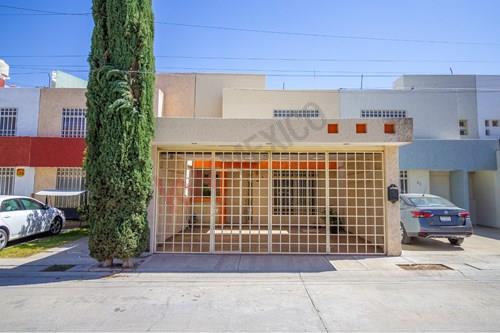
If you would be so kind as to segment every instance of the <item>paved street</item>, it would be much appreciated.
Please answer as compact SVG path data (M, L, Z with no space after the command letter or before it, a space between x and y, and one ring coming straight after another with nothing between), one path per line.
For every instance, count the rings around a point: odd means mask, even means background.
M7 331L258 331L499 331L500 324L500 231L478 227L476 235L465 241L463 248L451 247L447 243L435 240L419 241L405 248L404 255L400 257L268 256L155 255L141 259L141 265L134 272L99 270L87 255L85 239L65 248L42 254L30 261L0 259L0 296L2 300L0 330ZM445 264L453 270L425 271L404 271L396 265L407 263ZM73 268L65 272L39 272L51 264L74 264Z

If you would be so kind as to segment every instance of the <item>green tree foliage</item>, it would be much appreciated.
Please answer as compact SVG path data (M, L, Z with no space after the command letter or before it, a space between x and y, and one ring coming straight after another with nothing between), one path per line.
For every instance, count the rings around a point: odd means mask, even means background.
M109 261L115 258L128 259L138 255L145 249L148 237L147 208L152 193L152 176L151 143L154 127L153 109L154 62L153 49L153 18L151 0L93 0L93 16L95 24L92 37L91 51L89 56L90 72L87 93L87 115L88 127L85 166L89 199L87 216L90 226L90 235L89 246L91 255L99 261Z

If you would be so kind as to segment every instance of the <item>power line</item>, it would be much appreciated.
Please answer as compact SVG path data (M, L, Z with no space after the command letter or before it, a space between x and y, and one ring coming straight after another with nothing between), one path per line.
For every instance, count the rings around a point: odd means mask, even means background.
M352 35L329 34L323 33L294 32L290 31L274 30L236 27L212 25L191 24L167 21L155 21L156 24L201 29L206 29L226 31L243 32L257 33L279 35L323 38L336 39L362 40L375 41L394 42L415 43L438 44L452 45L450 44L461 45L492 46L500 46L500 43L496 42L470 41L431 40L421 39L395 38ZM31 8L4 5L0 5L0 7L34 12L39 15L86 16L92 15L90 12L75 13L67 12L50 11ZM25 13L2 13L1 15L7 16L8 15L28 15Z
M261 72L268 73L272 72L289 73L308 73L313 75L337 73L338 74L354 74L358 76L360 75L371 74L377 75L382 74L393 74L397 76L406 75L443 75L443 73L415 72L413 71L360 71L317 69L297 69L275 68L257 68L225 67L197 67L175 66L157 66L155 70L172 70L195 71L195 72L202 71L242 72ZM21 65L11 65L11 69L21 69L40 70L44 69L49 70L65 70L69 71L74 70L78 70L87 71L89 67L86 65L62 65L48 64L44 65L32 64L25 64Z
M209 25L192 24L164 21L156 21L155 24L202 29L206 29L226 31L246 32L292 36L311 37L337 39L350 39L361 40L378 41L393 42L416 43L439 44L451 45L452 44L460 45L493 46L500 46L500 43L496 42L468 41L429 40L421 39L390 38L366 36L344 35L317 33L295 32L288 31L247 28L223 26Z
M1 14L5 16L10 15L62 15L84 16L91 15L91 13L89 12L77 13L66 12L50 11L31 8L20 7L7 5L0 5L0 7L11 9L26 11L34 12L38 14L17 13L3 13Z
M490 60L456 59L451 59L447 60L439 59L391 59L385 58L376 59L370 58L366 59L334 58L311 58L289 57L237 57L215 56L197 56L175 55L163 55L155 55L156 58L198 60L216 60L239 61L272 61L295 62L325 62L356 63L446 63L500 63L500 60ZM0 55L0 58L85 58L89 55L79 54L57 54L53 55Z

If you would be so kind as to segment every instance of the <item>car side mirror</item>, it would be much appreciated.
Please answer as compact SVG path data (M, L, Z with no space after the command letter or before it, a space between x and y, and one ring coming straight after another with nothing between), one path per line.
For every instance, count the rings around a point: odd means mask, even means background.
M44 210L47 210L51 207L47 204L44 204L43 207Z

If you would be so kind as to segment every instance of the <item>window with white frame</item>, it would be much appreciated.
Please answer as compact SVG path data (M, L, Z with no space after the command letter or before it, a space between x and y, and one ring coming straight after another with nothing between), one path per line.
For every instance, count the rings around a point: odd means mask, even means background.
M408 171L406 170L400 170L400 192L403 194L408 193Z
M81 191L85 189L85 171L81 168L58 168L56 176L56 189L63 191ZM81 204L83 199L83 195L78 196L56 197L56 201L55 205L59 208L78 208Z
M306 109L302 110L273 110L273 117L276 118L318 118L320 113L319 110L309 110Z
M316 202L316 171L273 170L273 215L317 215Z
M468 135L468 121L464 119L460 119L459 122L459 128L460 134L461 136L465 136Z
M361 110L361 118L406 118L406 110Z
M69 137L80 138L86 136L86 109L76 108L64 108L62 115L62 126L61 137Z
M1 107L0 110L0 136L14 136L16 135L17 125L17 109L15 108L9 108Z
M15 172L15 168L1 167L0 168L0 195L12 195L14 191Z

